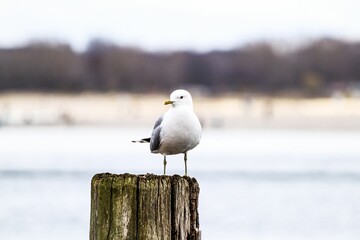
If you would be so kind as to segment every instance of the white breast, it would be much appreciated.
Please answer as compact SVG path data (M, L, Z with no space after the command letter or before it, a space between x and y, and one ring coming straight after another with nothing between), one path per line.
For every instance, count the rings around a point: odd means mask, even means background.
M200 141L202 133L201 125L197 117L194 112L190 108L186 107L170 108L167 113L164 115L164 119L161 125L162 127L160 134L161 141L160 143L160 147L158 152L164 154L169 155L173 154L184 153L192 149L198 145Z

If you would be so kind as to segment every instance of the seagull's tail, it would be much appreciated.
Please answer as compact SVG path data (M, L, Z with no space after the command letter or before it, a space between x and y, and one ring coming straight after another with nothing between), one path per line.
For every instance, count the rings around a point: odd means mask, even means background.
M149 143L150 142L150 138L142 138L144 139L136 140L132 140L133 143Z

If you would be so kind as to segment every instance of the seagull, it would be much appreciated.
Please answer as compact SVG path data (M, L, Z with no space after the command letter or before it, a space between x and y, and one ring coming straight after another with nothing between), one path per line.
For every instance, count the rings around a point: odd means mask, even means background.
M183 89L179 89L172 92L170 96L170 99L165 101L164 105L170 105L170 108L155 122L152 133L150 138L145 138L131 142L150 143L150 147L151 153L159 153L163 155L163 163L164 167L163 172L165 176L166 173L166 163L167 165L166 155L184 154L185 172L185 176L187 176L187 153L198 145L200 141L202 133L202 128L199 120L193 110L193 103L192 98L189 92Z

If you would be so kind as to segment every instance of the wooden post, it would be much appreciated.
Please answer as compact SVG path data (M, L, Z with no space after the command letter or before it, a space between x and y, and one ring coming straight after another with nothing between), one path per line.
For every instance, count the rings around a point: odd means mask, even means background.
M200 188L195 178L185 177L181 177L177 175L171 176L159 176L150 174L144 175L138 175L124 174L118 175L105 173L103 174L96 174L93 178L91 184L91 207L90 230L90 240L135 240L158 239L181 240L185 239L200 240L201 237L199 227L198 200Z

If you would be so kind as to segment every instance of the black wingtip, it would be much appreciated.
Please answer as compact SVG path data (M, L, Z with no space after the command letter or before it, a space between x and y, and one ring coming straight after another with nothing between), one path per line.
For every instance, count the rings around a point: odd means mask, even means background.
M149 143L151 138L143 138L145 139L137 140L133 140L130 142L137 143Z

